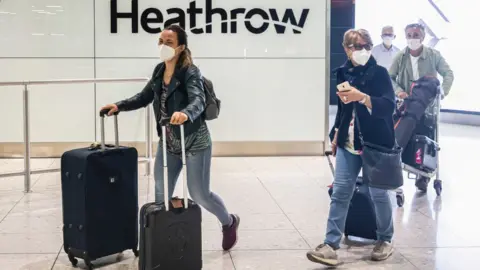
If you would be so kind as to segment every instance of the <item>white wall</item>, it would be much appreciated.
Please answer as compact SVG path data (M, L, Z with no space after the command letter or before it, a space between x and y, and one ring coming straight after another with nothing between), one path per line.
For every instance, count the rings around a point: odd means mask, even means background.
M263 34L252 34L246 30L244 15L238 15L237 33L232 33L228 22L229 33L221 33L220 15L213 15L213 34L190 34L190 17L186 13L186 22L190 45L197 64L205 76L213 80L217 94L223 101L221 117L210 123L214 141L321 141L324 137L325 101L325 0L267 0L213 1L213 7L227 10L260 8L268 13L270 9L276 9L281 20L286 9L293 9L298 22L303 9L310 9L303 28L292 28L287 22L284 35L277 33L271 19L267 20L270 25ZM185 11L192 0L139 0L138 33L132 33L132 19L118 19L117 33L111 33L110 1L78 0L2 0L0 4L0 81L83 78L130 77L149 76L157 62L157 33L147 33L140 24L142 12L149 8L160 10L165 21L175 15L167 15L167 9L177 7ZM90 84L55 86L31 86L31 134L33 142L87 142L95 139L95 125L96 111L101 105L131 96L142 89L142 83L118 83L114 84ZM22 87L0 87L0 142L22 142ZM122 114L120 118L120 140L125 141L143 141L145 136L144 109L136 112ZM118 12L132 12L131 0L118 0ZM203 28L206 22L204 15L197 15L197 28ZM259 27L264 23L257 14L251 21L252 26ZM196 0L196 7L206 10L205 0ZM151 27L163 27L163 23L149 23ZM293 29L299 30L302 34L294 34ZM107 133L107 138L113 138L111 133ZM154 13L147 18L155 18Z

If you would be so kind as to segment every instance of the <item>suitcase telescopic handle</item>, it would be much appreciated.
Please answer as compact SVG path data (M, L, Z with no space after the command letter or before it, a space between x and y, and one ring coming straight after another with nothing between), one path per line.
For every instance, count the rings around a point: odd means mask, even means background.
M108 114L110 110L111 109L102 109L101 111L100 109L99 116L102 117L108 116ZM113 113L113 115L117 115L120 113L117 111Z
M333 152L331 151L327 151L326 150L325 155L327 158L327 160L329 164L330 169L333 175L335 175L335 169L332 162L331 157L332 155L333 157Z
M159 122L160 122L161 127L162 126L165 126L170 123L171 119L171 117L162 117Z
M171 118L169 117L164 117L159 121L161 125L162 135L162 143L163 159L164 179L163 177L164 183L164 203L167 211L169 211L169 203L168 170L167 157L166 134L166 125L170 122ZM186 156L185 143L184 124L180 125L180 130L182 159L183 181L184 203L184 208L188 210L188 194L187 173Z
M99 114L101 119L100 126L101 124L100 130L101 128L101 149L104 150L106 149L105 142L105 116L107 116L109 111L109 109L104 109L99 112ZM118 122L118 116L119 112L118 111L113 114L114 116L114 122L115 142L115 147L119 147L119 141Z

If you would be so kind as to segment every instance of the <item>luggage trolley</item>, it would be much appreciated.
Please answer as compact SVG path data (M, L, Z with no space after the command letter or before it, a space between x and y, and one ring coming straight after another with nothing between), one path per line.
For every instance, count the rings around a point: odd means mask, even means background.
M423 124L427 129L429 128L433 129L430 136L425 135L435 142L435 148L431 150L434 151L434 160L429 160L435 162L436 165L434 170L425 170L424 166L415 164L415 165L405 163L402 155L402 164L403 170L407 172L409 179L417 179L420 177L424 177L430 179L435 178L433 185L437 195L440 196L442 192L442 180L440 180L439 159L439 154L440 149L439 144L439 134L440 112L440 103L443 92L440 86L439 90L435 101L430 108L428 108L425 114ZM400 207L404 205L405 197L402 188L398 188L396 192L397 205ZM417 133L412 137L410 143L414 143L414 144L418 142ZM425 153L420 153L420 157L419 164L423 164L423 158L425 158Z

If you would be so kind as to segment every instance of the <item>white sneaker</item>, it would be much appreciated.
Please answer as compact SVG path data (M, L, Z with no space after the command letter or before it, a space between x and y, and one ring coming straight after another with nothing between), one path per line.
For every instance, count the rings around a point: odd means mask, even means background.
M375 246L373 250L371 255L371 259L374 261L382 261L387 259L392 255L394 250L393 245L392 243L383 241L378 241Z
M318 247L311 251L307 252L307 257L310 261L328 266L337 266L341 263L338 261L338 257L335 250L330 246L326 244L322 244L318 246Z

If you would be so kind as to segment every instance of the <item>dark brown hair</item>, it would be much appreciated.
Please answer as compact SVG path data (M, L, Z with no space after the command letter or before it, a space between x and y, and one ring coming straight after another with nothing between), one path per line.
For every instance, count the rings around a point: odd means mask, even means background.
M188 47L188 37L186 32L181 26L177 25L171 25L167 27L163 30L169 30L174 32L177 34L178 44L179 46L184 45L185 49L180 54L178 63L182 68L191 66L193 63L192 55L190 50Z

